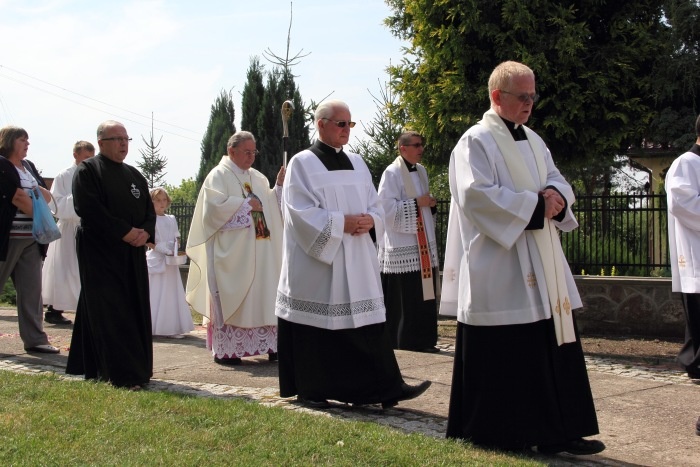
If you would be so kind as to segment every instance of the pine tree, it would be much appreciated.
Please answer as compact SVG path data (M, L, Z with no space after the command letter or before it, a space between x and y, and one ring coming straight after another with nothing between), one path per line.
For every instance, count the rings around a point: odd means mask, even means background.
M160 155L159 145L162 140L162 135L156 143L153 128L153 114L152 117L152 126L150 136L148 140L141 135L143 141L147 149L138 149L142 156L142 161L137 163L137 165L146 179L150 188L160 186L166 173L163 171L167 164L167 158Z
M389 164L398 156L397 141L403 130L404 118L398 119L402 121L392 120L391 111L399 104L386 83L380 90L379 96L375 96L370 92L374 102L376 110L373 120L368 124L362 126L369 139L358 139L358 143L350 145L350 151L361 155L367 164L376 187L378 187L382 174ZM401 115L401 111L397 111L397 115Z
M309 124L306 118L303 101L292 76L277 68L267 73L267 79L260 105L259 105L254 133L260 154L256 160L254 167L267 176L270 181L274 181L283 161L283 129L281 107L286 100L292 101L294 109L288 123L288 131L289 135L287 148L288 160L296 153L310 146L309 133Z
M262 106L263 97L265 92L264 79L264 67L260 62L259 57L255 56L250 58L250 65L247 72L247 80L242 93L241 112L241 130L249 131L253 133L257 136L258 115Z
M199 171L196 178L197 190L202 186L204 180L210 171L218 164L221 159L227 152L226 144L230 137L236 130L234 122L235 114L231 91L222 90L220 94L211 108L210 118L206 132L201 144L201 150L202 152Z

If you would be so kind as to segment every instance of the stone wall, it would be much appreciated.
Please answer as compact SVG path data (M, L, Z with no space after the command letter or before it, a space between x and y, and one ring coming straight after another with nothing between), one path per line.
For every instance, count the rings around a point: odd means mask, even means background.
M684 314L680 293L671 293L671 278L612 277L595 276L574 276L585 307L577 312L577 323L582 334L611 334L638 335L650 337L683 337L685 328Z
M612 277L605 276L574 276L585 307L577 311L577 322L581 334L632 335L651 337L683 337L685 328L684 314L680 294L671 292L671 278ZM186 284L188 265L180 266L183 284Z

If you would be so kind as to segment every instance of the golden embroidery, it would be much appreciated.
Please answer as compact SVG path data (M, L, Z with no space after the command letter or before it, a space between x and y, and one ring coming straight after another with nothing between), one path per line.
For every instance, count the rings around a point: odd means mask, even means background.
M555 310L556 313L560 315L561 314L561 310L560 301L561 300L557 299Z
M686 261L683 255L680 255L678 259L678 262L679 268L685 268L686 264Z
M536 277L534 273L530 272L527 276L527 282L529 287L533 288L537 285L537 281Z
M568 297L565 297L564 305L564 309L567 315L571 313L571 305L569 301Z

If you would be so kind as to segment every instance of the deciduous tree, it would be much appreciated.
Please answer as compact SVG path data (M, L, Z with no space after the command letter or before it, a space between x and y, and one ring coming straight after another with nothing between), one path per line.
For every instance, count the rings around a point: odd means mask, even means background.
M540 99L528 124L543 136L562 170L571 177L583 180L586 191L593 191L618 155L643 133L653 116L651 78L656 59L665 52L664 42L668 36L668 26L662 20L661 0L607 1L491 0L386 0L394 14L385 21L395 35L410 42L403 63L391 68L395 86L401 97L401 107L409 116L409 123L425 135L438 151L429 155L437 162L446 163L452 148L464 131L479 120L489 105L487 82L492 69L501 61L514 60L525 63L535 71Z

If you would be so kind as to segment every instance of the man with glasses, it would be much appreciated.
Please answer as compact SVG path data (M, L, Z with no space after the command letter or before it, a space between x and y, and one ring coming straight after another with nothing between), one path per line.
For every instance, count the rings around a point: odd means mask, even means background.
M73 180L73 200L75 212L80 218L76 241L81 286L66 373L71 374L84 374L86 379L96 379L133 390L142 389L149 381L152 375L153 358L149 284L145 244L154 241L156 216L146 179L137 169L123 162L128 153L131 139L122 123L110 120L99 125L97 131L99 154L84 161L77 167Z
M439 352L437 346L437 306L435 296L438 285L439 270L434 218L436 211L436 200L430 195L427 171L420 163L424 150L424 138L414 130L401 133L397 143L400 155L385 170L379 185L378 195L385 214L385 235L380 238L378 252L386 313L386 329L392 348L433 353Z
M481 121L466 132L454 148L449 165L450 189L452 194L440 313L457 315L458 327L447 431L447 437L468 439L477 444L504 449L536 448L543 453L595 454L606 448L602 442L583 438L598 433L597 419L584 359L572 311L583 306L559 241L557 229L569 231L579 226L570 208L574 200L573 190L554 165L551 154L541 138L525 125L537 100L534 72L524 64L510 61L502 63L494 69L488 83L491 106Z
M188 237L186 251L191 260L185 295L193 309L207 318L207 348L211 350L217 365L242 365L242 357L267 355L270 361L277 361L277 320L275 314L275 292L281 268L282 246L281 192L286 170L281 167L273 189L265 175L251 167L258 153L253 133L240 130L228 139L227 152L207 176L199 193Z
M361 156L344 151L353 123L348 105L341 101L325 101L316 108L315 117L319 138L310 148L295 155L288 166L288 178L283 190L284 246L282 269L277 294L276 313L278 317L280 362L279 367L280 393L282 397L297 396L300 403L313 407L327 407L329 399L351 404L381 404L385 409L422 394L431 384L428 380L412 387L403 381L394 353L384 335L385 312L375 246L371 234L383 235L383 212L369 171Z

